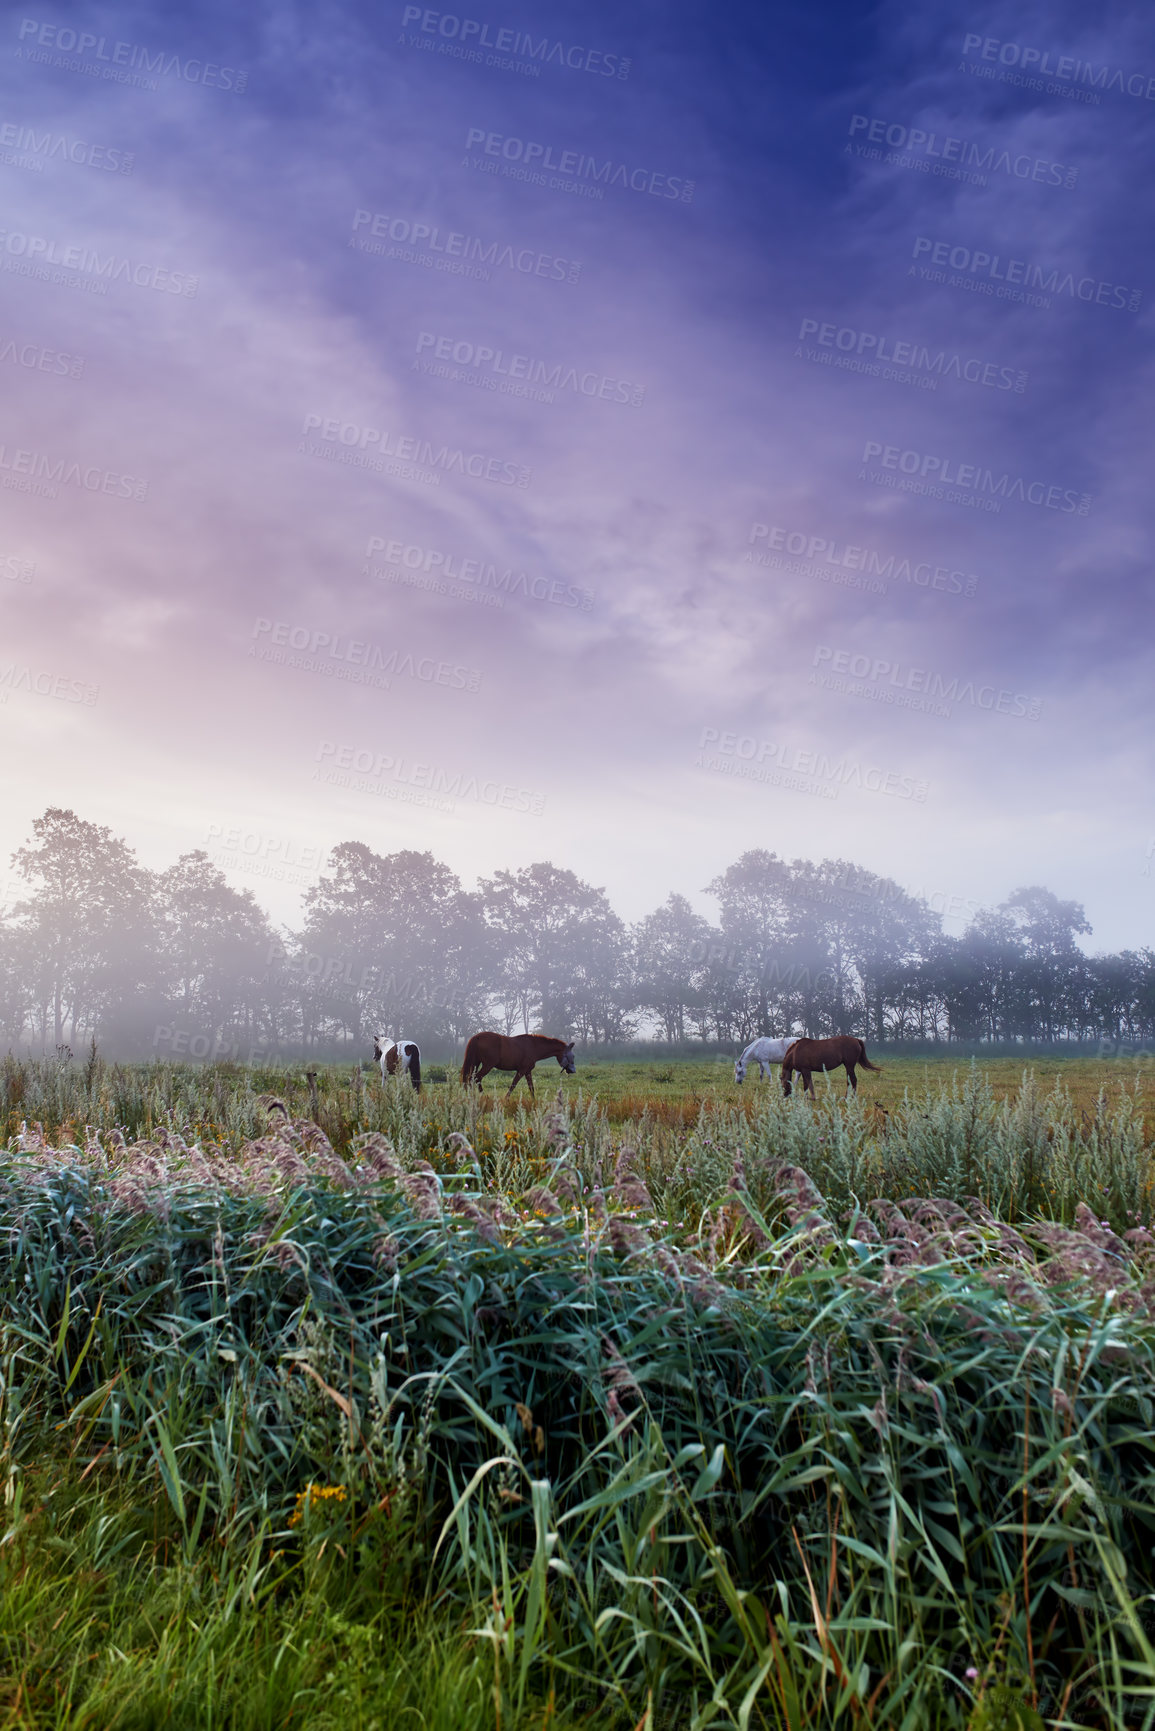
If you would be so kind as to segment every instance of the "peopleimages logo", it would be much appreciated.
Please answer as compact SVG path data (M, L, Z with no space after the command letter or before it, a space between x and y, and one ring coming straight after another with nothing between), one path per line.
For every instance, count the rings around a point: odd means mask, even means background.
M89 55L98 63L92 70L93 75L120 82L140 82L132 77L132 71L152 73L240 94L247 85L248 72L162 50L151 50L141 45L120 41L110 43L107 37L26 18L19 24L18 41L30 44L29 49L16 49L16 54L35 62L68 65L67 57L75 56L81 62ZM33 40L37 49L56 50L55 55L32 52Z
M417 336L415 368L453 380L461 376L464 382L483 382L486 387L514 394L570 391L576 394L640 408L644 399L645 386L559 363L551 364L532 357L423 330ZM426 353L432 357L427 362L419 359Z
M592 610L595 598L590 591L564 582L501 567L484 559L463 557L456 553L433 549L395 539L372 536L367 542L366 559L382 553L388 566L429 577L429 583L413 585L431 589L439 593L456 593L458 586L465 585L467 593L490 596L495 604L501 604L505 596L522 596L584 611ZM388 573L366 565L363 574L381 577Z
M329 456L372 471L392 473L383 459L395 459L399 464L411 466L416 476L429 472L439 482L441 472L456 473L506 486L528 488L532 471L519 464L407 435L399 435L375 427L311 413L305 416L298 450L303 454ZM315 432L325 444L314 446L308 435Z
M507 269L523 275L576 284L581 277L582 264L528 247L483 240L427 222L359 209L354 212L350 244L361 251L384 257L398 256L414 262L428 262L430 266L453 274L465 274L489 280L489 267ZM358 231L367 228L371 241Z
M694 766L720 774L835 800L843 786L924 804L930 789L927 781L900 772L862 764L842 756L833 757L821 751L789 747L780 742L762 740L707 726L701 730Z
M871 332L802 318L798 336L799 342L811 339L824 348L860 358L865 357L871 364L868 370L877 376L883 363L890 363L890 370L882 371L882 377L903 376L895 369L905 369L939 378L951 378L998 390L1011 390L1018 394L1025 393L1028 376L1025 371L944 350L933 351L928 345L909 340L898 340ZM833 355L829 359L836 362L838 357Z
M24 692L88 706L94 705L99 698L100 687L66 676L12 662L0 665L0 702L7 703L9 692Z
M888 583L903 582L922 588L973 597L978 587L978 576L953 568L900 557L893 553L885 555L874 549L839 542L831 538L758 523L751 526L748 539L751 550L760 542L775 553L783 552L810 565L819 562L850 572L862 572L866 577L881 579L879 587L884 594ZM746 553L746 562L779 565L759 549Z
M402 28L416 23L422 33L438 38L444 43L459 43L463 49L490 49L491 57L510 56L527 63L552 64L620 80L628 78L631 61L618 55L566 43L544 36L536 40L526 32L510 28L491 29L490 23L408 5L402 13ZM480 60L484 58L480 53L468 56Z
M1077 183L1079 170L1024 153L1013 153L993 145L985 147L971 141L881 119L855 114L850 119L849 136L873 146L886 145L893 156L887 160L899 160L905 165L937 164L983 175L1001 172L1012 178L1071 188ZM881 160L881 151L874 153Z
M599 186L619 186L642 194L689 203L693 200L695 182L643 168L630 166L607 158L603 161L570 149L555 152L555 146L505 135L482 128L470 128L467 133L466 150L480 145L484 156L503 159L506 163L519 165L531 181L545 183L545 173L550 172L573 178L577 183L589 182Z
M61 352L41 345L9 338L0 341L0 363L6 362L23 368L76 379L84 375L85 357Z
M112 146L92 144L65 134L38 131L34 126L3 122L0 126L0 146L47 160L59 159L108 172L131 174L134 166L135 154Z
M0 552L0 579L28 584L35 580L37 567L35 561L15 555Z
M953 458L909 450L869 440L863 446L862 462L877 460L883 470L896 471L905 477L914 478L910 487L902 490L920 491L931 497L946 498L951 502L968 502L967 496L988 499L996 510L1003 499L1016 499L1036 507L1087 516L1091 506L1091 495L1004 472L998 475L990 469L971 464L960 464ZM863 470L859 479L874 478ZM959 490L956 495L943 490L949 487Z
M7 255L2 266L4 270L44 278L51 275L47 267L100 280L91 285L96 292L105 292L108 281L125 281L134 286L194 298L197 292L198 280L196 276L114 254L103 255L82 245L64 245L53 239L0 229L0 251Z
M989 251L918 236L913 243L913 260L925 259L932 270L923 267L919 273L927 280L945 281L946 270L978 278L989 295L997 292L986 283L1008 285L997 290L1001 298L1024 299L1023 293L1007 293L1018 285L1024 290L1049 295L1064 295L1091 304L1133 311L1138 310L1143 291L1087 275L1078 276L1072 271L1043 265ZM916 267L912 264L907 275L916 275Z
M889 704L926 709L949 716L951 703L959 703L1001 714L1038 720L1042 711L1042 699L964 680L955 675L949 678L935 671L916 667L905 668L894 661L820 644L813 653L813 668L829 666L833 675L850 675L850 680L812 673L808 683ZM912 703L906 700L907 693L923 699Z
M430 795L432 801L417 800L409 803L427 804L434 800L449 802L436 808L452 811L457 800L540 816L544 810L546 795L528 789L425 762L405 760L371 748L323 740L315 755L327 768L314 772L313 779L396 798L388 784Z
M1053 56L1050 51L971 33L964 37L963 54L978 50L980 59L1007 67L1017 67L1041 79L1048 77L1101 90L1114 89L1138 99L1155 101L1155 75L1131 72L1104 63L1097 67L1093 63L1070 56Z
M253 638L268 638L268 644L252 645L248 653L252 657L292 666L300 665L309 671L331 671L333 664L344 664L353 669L379 672L392 677L408 677L422 682L474 692L479 691L481 675L478 670L426 657L416 660L411 652L395 648L388 651L369 641L352 639L330 631L259 617L254 624ZM295 652L298 660L278 652L286 648Z
M207 831L207 843L212 850L210 858L221 867L303 887L313 883L316 874L327 864L327 850L319 845L302 846L290 839L236 826L227 827L220 823L212 823Z
M55 499L59 486L74 486L84 491L141 502L147 497L148 480L30 450L14 449L0 443L0 471L3 475L2 485L8 489Z

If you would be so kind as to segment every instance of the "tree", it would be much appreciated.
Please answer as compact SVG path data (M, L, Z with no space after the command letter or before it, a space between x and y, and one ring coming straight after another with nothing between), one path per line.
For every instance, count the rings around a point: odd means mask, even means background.
M0 914L0 1034L9 1042L18 1043L24 1033L33 1004L33 995L30 983L32 971L29 965L29 947L27 934L17 929L4 914Z
M202 850L183 855L157 879L161 962L173 1012L188 1026L221 1035L228 1029L252 1035L263 1016L263 986L276 945L272 926L250 891L235 891Z
M751 850L705 887L707 893L719 898L723 953L713 962L709 987L720 1034L746 1040L768 1031L784 1010L772 988L781 985L786 945L791 934L790 869L774 852ZM796 959L784 964L786 969L800 965Z
M1026 963L1020 966L1019 985L1023 1012L1028 1019L1023 1031L1050 1041L1056 1039L1061 1028L1068 1023L1070 989L1076 985L1075 976L1080 973L1083 956L1075 941L1077 935L1092 932L1081 903L1061 900L1041 885L1017 888L997 911L1010 922L1025 953Z
M336 1027L363 1041L379 1031L400 1035L458 1034L485 1009L488 947L479 897L464 892L457 876L431 854L408 850L387 856L378 855L362 842L345 842L332 851L329 872L306 893L306 920L294 952L287 958L299 972L306 1037L311 1038L326 1027Z
M586 884L572 872L538 861L515 872L500 871L480 885L486 923L495 940L500 993L504 1001L506 1029L510 1033L519 1021L526 1032L535 1023L547 1033L578 1029L583 1021L621 1022L625 997L624 927L601 889Z
M889 992L900 989L906 965L926 958L941 930L941 920L922 899L907 894L896 881L840 861L823 861L818 869L841 887L844 894L826 925L836 976L841 982L848 961L852 969L866 1037L880 1040L886 1036L886 1009Z
M157 981L155 881L124 841L113 836L108 828L87 823L70 810L50 807L32 826L37 845L18 849L11 862L34 893L13 909L31 976L29 985L42 1041L63 1045L66 1029L72 1041L97 1028L100 1018L125 997Z
M634 1004L656 1015L665 1039L672 1042L686 1040L686 1013L704 1005L705 968L716 933L705 918L695 913L686 897L671 892L664 905L638 922L631 932Z
M965 1018L973 1037L992 1039L1017 1039L1024 1035L1023 994L1023 969L1026 953L1017 923L1005 910L999 909L981 909L958 941L964 964L962 975L967 985Z
M1028 954L1033 956L1069 958L1079 953L1075 935L1090 934L1092 930L1081 903L1062 900L1041 885L1017 888L999 907L999 912L1006 915L1019 933Z

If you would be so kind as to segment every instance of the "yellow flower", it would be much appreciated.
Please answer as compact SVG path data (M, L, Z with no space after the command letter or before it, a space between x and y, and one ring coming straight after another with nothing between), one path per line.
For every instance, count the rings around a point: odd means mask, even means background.
M318 1485L311 1482L305 1489L297 1494L295 1509L288 1522L290 1528L300 1525L308 1508L316 1504L331 1501L343 1504L346 1500L346 1491L344 1487L335 1485Z

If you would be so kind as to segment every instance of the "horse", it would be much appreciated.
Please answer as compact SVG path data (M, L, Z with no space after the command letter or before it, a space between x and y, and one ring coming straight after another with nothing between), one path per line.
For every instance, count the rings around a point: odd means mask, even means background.
M765 1080L768 1067L775 1062L780 1064L793 1040L763 1037L752 1042L735 1061L734 1070L735 1082L741 1084L745 1078L747 1067L750 1062L757 1062L761 1079Z
M421 1092L421 1072L419 1048L414 1042L406 1040L388 1043L386 1034L377 1033L374 1040L374 1058L380 1065L383 1082L397 1073L407 1074L415 1090Z
M847 1035L819 1040L804 1038L793 1041L782 1060L781 1071L784 1092L788 1097L791 1093L791 1075L796 1071L802 1076L805 1091L814 1094L811 1078L813 1070L829 1071L844 1065L847 1073L847 1086L857 1092L856 1065L881 1074L881 1068L872 1064L867 1058L864 1043L861 1039Z
M493 1070L514 1071L514 1079L507 1091L507 1096L512 1093L518 1082L524 1078L533 1097L532 1069L540 1061L554 1056L564 1073L575 1073L574 1043L538 1034L507 1036L490 1031L482 1031L471 1036L466 1047L461 1074L462 1083L467 1086L475 1080L480 1091L484 1077Z

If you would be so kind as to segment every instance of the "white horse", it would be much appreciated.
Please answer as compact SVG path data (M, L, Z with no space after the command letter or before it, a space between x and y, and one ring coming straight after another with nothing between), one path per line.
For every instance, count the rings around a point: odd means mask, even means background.
M374 1058L379 1063L383 1082L397 1073L407 1074L415 1090L421 1092L421 1072L419 1048L413 1041L404 1040L389 1043L387 1035L379 1033L375 1035Z
M734 1075L736 1083L742 1083L746 1075L747 1065L751 1062L758 1062L761 1079L765 1080L769 1066L775 1063L780 1064L787 1050L794 1042L794 1038L779 1039L763 1037L754 1041L746 1048L735 1062Z

